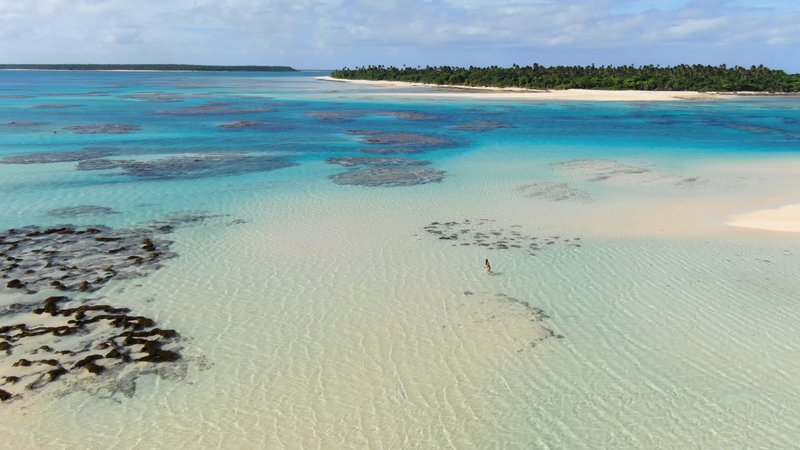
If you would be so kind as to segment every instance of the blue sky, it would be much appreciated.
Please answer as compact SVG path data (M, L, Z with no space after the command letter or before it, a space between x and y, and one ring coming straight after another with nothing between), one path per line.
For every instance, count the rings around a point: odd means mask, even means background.
M166 63L287 65L303 69L329 69L371 64L398 65L526 65L536 62L543 64L672 64L685 63L744 65L760 64L800 73L800 0L617 0L275 0L0 0L0 63Z

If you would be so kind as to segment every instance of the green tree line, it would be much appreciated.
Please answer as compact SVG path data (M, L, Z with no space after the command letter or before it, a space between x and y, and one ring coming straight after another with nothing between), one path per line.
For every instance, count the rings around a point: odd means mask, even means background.
M293 72L297 70L287 66L270 66L250 65L232 66L208 65L165 64L0 64L0 69L33 70L80 70L91 71L104 70L108 71L113 70L169 71L213 71L236 72Z
M749 91L781 93L800 92L800 74L788 74L781 70L773 70L762 65L745 68L740 66L682 65L667 67L648 65L636 67L632 65L614 66L554 66L550 67L535 64L524 67L516 65L506 68L497 66L483 67L456 67L446 66L406 67L400 68L382 65L340 69L331 73L332 78L415 82L442 85L455 85L459 86L543 89L579 89L722 92Z

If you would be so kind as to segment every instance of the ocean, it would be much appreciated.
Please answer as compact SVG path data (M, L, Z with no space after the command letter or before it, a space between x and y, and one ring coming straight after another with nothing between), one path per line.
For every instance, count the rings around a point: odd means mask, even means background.
M397 88L319 81L324 72L276 73L193 73L1 71L0 76L0 382L0 430L7 448L672 448L676 449L789 448L800 442L800 315L797 235L727 226L731 214L799 202L800 99L796 97L738 97L726 100L658 102L501 101L473 97L425 98L425 88Z

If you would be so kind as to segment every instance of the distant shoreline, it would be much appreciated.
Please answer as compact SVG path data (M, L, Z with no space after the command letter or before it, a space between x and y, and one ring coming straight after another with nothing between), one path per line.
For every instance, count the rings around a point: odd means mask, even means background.
M0 70L29 71L93 71L116 72L298 72L300 71L289 66L267 66L245 65L230 66L210 65L170 64L0 64Z
M736 98L744 96L775 96L776 94L754 92L726 93L687 91L647 91L625 90L600 90L578 89L554 90L539 90L519 88L475 87L451 85L443 85L394 81L353 80L335 78L328 76L316 78L322 81L347 83L398 88L418 87L429 88L431 92L407 93L370 93L370 95L439 98L458 98L512 100L561 100L584 101L671 101L694 100L718 100Z

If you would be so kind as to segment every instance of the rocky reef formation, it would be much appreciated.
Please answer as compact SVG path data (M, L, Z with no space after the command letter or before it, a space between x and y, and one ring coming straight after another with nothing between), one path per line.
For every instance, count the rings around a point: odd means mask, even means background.
M261 121L241 120L239 121L231 122L220 124L218 128L227 129L235 129L252 128L260 126L265 123Z
M420 167L416 166L410 167L395 167L375 166L372 167L357 169L342 173L333 175L329 178L335 183L345 185L355 185L372 187L383 186L387 187L410 186L442 181L446 175L445 171L438 170L427 167Z
M581 247L581 237L563 237L559 235L537 236L521 232L521 225L512 225L507 227L497 226L495 221L491 219L485 219L473 220L467 219L461 222L454 221L444 222L432 222L424 227L424 231L441 241L451 241L451 245L474 246L487 250L524 252L534 257L539 252L552 248L557 245L565 245L571 247Z
M129 98L151 103L163 103L180 102L186 99L195 98L206 98L210 96L209 94L189 94L181 93L159 92L141 92L143 93L138 93L122 95L119 97L124 98Z
M332 157L325 160L328 163L341 165L349 167L356 166L417 166L430 164L430 161L420 160L408 158L394 157Z
M109 123L107 124L101 124L79 125L69 126L62 128L65 130L70 131L76 134L126 134L137 131L141 128L139 125L122 123Z
M7 126L18 127L31 127L47 125L49 122L35 121L10 121L3 124Z
M515 189L515 192L525 197L551 201L577 201L586 202L591 201L591 197L588 193L569 186L567 183L541 182L536 182L521 186Z
M457 125L452 127L454 129L469 131L477 131L481 132L488 131L496 129L505 128L514 128L514 126L505 122L485 120L478 120L468 124Z
M145 316L131 315L130 309L92 302L79 303L64 296L52 296L38 303L24 305L14 304L0 311L0 386L0 399L4 402L12 401L57 381L66 389L106 388L113 394L119 392L128 396L134 395L136 378L146 373L169 374L156 365L176 365L181 359L178 333L174 330L158 328L154 320Z
M370 147L359 150L364 153L377 154L412 154L453 147L457 143L449 138L435 135L407 132L401 132L374 130L347 130L348 134L360 136L362 142L372 145Z
M261 155L235 151L207 153L191 153L157 159L138 160L130 159L106 159L122 152L118 148L96 147L80 151L46 152L5 157L0 162L7 164L40 164L66 162L78 162L77 170L117 170L121 172L106 174L110 176L126 175L146 180L185 179L269 171L292 166L297 164L290 158L285 156Z
M358 119L367 116L390 116L407 120L435 120L439 118L434 115L418 111L408 110L340 110L338 111L317 111L307 113L307 116L326 121L346 121Z
M171 242L157 237L173 230L169 225L155 225L150 227L113 229L108 227L80 227L66 226L47 228L32 226L7 230L0 233L0 277L3 282L0 290L18 290L30 294L48 290L65 291L95 291L113 279L143 277L158 269L163 261L176 255L169 250Z
M240 120L238 121L223 123L217 126L222 130L228 130L232 131L245 130L268 131L281 131L289 129L291 128L287 123L246 120Z
M428 167L424 167L429 161L395 157L341 157L327 159L328 163L352 167L349 171L337 174L331 175L330 179L337 184L375 187L380 186L390 187L409 186L434 182L440 182L445 176L446 172Z
M240 114L264 112L269 112L275 110L273 106L268 104L261 105L245 103L245 104L227 101L214 101L199 105L179 109L167 110L162 110L157 112L157 114L166 115L208 115L231 114Z
M0 162L6 164L41 164L67 162L74 162L107 157L116 154L114 150L102 147L90 148L80 151L46 152L4 157Z
M58 103L60 104L42 104L33 106L33 108L44 109L57 109L74 108L83 106L84 105L76 104L62 104Z
M129 308L100 303L100 298L87 298L82 294L100 289L111 280L146 276L160 268L163 261L174 256L170 249L171 242L162 238L177 227L200 223L217 216L200 213L185 213L171 216L133 228L86 227L64 226L49 228L30 226L0 232L0 292L17 296L17 302L0 308L0 402L12 401L55 384L60 394L84 389L99 395L134 395L137 377L148 374L180 380L196 362L202 370L206 364L201 357L190 358L192 364L181 356L180 339L176 331L157 327L154 319L132 314ZM67 298L62 291L72 291L81 297Z
M267 155L255 155L239 152L221 152L219 153L200 153L142 161L132 160L117 160L103 159L83 160L77 165L78 170L108 170L117 169L121 170L122 174L148 180L187 179L223 175L229 175L256 172L264 172L292 166L297 164L288 157Z
M83 216L99 216L119 214L119 212L109 207L93 205L79 205L79 206L59 208L52 209L47 212L47 215L51 217L66 218L71 218Z
M362 141L366 143L384 145L399 145L406 146L411 145L424 146L439 146L448 144L450 142L447 138L438 136L418 133L406 132L396 132L376 130L348 130L348 134L361 136Z

